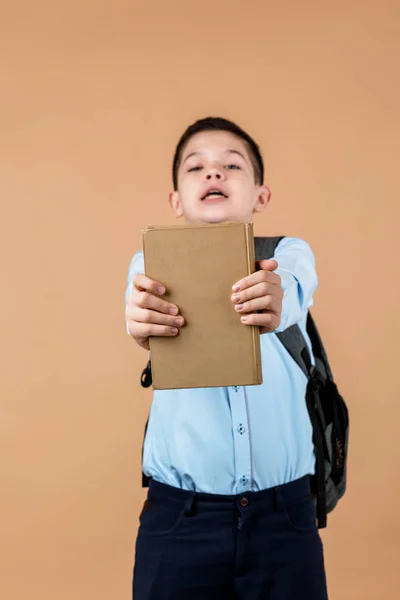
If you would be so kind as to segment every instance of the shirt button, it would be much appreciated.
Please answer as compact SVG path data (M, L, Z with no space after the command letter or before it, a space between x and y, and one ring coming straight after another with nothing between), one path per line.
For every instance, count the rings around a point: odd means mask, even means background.
M239 388L238 386L233 386L233 390L236 392L238 392Z
M243 497L240 502L241 506L243 507L247 507L249 503L249 502L248 498L244 497Z
M247 483L247 478L246 476L242 476L240 480L241 484L244 485Z
M245 431L245 427L241 424L239 424L238 428L237 426L237 431L242 435Z

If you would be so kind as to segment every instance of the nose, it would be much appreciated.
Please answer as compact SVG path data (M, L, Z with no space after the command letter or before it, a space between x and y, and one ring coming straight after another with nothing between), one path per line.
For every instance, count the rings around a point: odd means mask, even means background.
M206 172L205 177L206 181L210 181L215 180L220 181L226 178L223 171L217 167L210 167Z

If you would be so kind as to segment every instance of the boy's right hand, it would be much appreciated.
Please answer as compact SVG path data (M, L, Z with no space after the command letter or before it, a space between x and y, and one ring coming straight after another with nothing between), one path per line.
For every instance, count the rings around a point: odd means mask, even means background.
M179 314L179 310L177 306L168 302L160 297L166 292L165 286L141 274L136 274L133 279L133 291L128 297L126 306L125 315L129 332L137 343L143 348L149 350L149 337L154 336L173 337L177 335L180 327L184 324L184 318Z

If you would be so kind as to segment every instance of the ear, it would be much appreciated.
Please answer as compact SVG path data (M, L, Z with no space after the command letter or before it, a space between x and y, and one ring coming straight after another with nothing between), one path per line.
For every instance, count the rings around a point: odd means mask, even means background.
M171 208L174 213L176 218L179 218L183 216L183 212L182 205L180 200L180 196L178 191L174 191L169 194L169 203Z
M258 187L257 193L257 197L253 212L258 212L256 213L262 212L266 209L270 201L271 197L271 192L268 187L263 185Z

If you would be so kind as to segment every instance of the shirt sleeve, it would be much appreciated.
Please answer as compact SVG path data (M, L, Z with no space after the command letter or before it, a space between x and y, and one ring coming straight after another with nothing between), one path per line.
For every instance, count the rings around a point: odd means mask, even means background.
M289 237L283 239L278 245L275 251L274 258L278 263L278 267L275 272L281 277L284 294L282 309L281 322L276 331L280 332L301 321L305 318L308 310L313 304L313 296L318 286L318 281L314 255L310 247L304 240Z
M130 263L128 271L125 294L125 306L127 305L127 301L129 296L133 291L133 284L132 284L134 276L139 273L144 275L144 261L143 252L139 250L133 257ZM126 326L127 332L129 335L128 324L126 320Z

